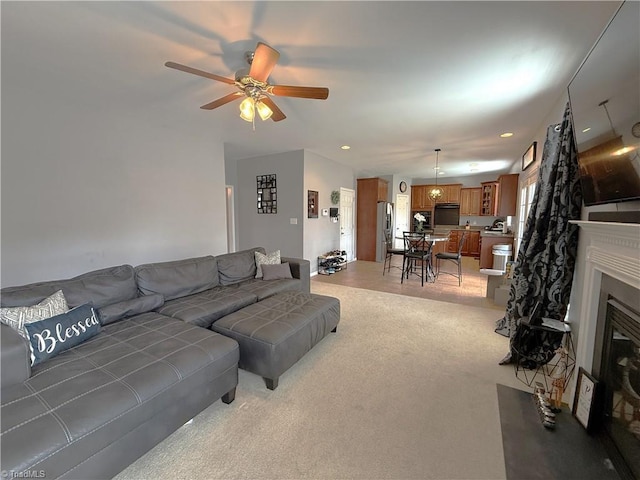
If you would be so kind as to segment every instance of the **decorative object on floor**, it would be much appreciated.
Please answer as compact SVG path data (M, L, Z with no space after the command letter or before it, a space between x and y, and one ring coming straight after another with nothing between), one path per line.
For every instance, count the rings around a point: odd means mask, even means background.
M541 383L537 382L534 391L533 398L542 423L545 428L554 429L556 424L554 411L552 410L551 405L548 401L545 396L546 391Z
M526 170L529 166L535 162L536 156L536 152L537 142L534 141L522 156L522 171Z
M166 62L164 66L200 76L231 85L235 85L239 90L200 107L207 110L211 110L238 99L245 98L240 105L240 117L244 120L253 123L255 128L255 115L256 111L263 121L270 118L275 122L285 119L286 117L273 101L270 96L281 96L314 99L328 99L329 89L324 87L315 87L272 85L268 83L268 79L280 56L279 52L263 42L258 42L255 52L245 52L245 59L250 67L238 70L235 74L235 79L231 79L173 62Z
M319 212L318 199L319 195L317 191L308 190L308 218L318 218L318 210Z
M337 205L339 203L340 199L340 192L336 190L331 192L331 202L333 205Z
M577 155L572 128L570 107L567 103L561 125L549 125L543 152L533 202L526 223L516 261L505 316L496 323L496 332L510 337L510 350L500 363L510 363L517 347L514 342L523 317L527 317L538 300L542 306L541 318L565 319L570 296L577 250L578 227L569 221L581 219L582 193L578 172ZM563 333L545 332L543 342L538 346L548 354L539 356L540 361L551 360L562 341Z
M439 164L438 164L440 148L435 148L436 156L436 165L435 170L435 186L430 190L428 194L430 198L434 201L438 201L443 195L443 190L438 186Z
M577 381L572 412L576 418L588 431L592 431L592 411L597 398L597 392L598 384L597 380L588 373L580 366Z
M277 190L276 177L275 173L270 175L265 175L257 176L257 210L258 214L277 214Z

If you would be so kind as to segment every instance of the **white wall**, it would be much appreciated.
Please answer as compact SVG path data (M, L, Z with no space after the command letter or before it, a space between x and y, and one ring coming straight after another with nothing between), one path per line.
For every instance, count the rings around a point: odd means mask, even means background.
M91 270L125 263L136 264L224 252L226 248L223 146L205 122L197 122L163 106L142 109L137 105L118 102L121 84L105 80L102 92L91 92L78 87L78 80L61 68L31 60L31 51L46 47L36 44L24 45L14 39L3 21L2 44L2 149L1 285L6 286L71 276ZM90 71L107 67L86 65Z
M304 156L305 162L303 199L306 206L307 190L319 191L319 217L314 219L307 218L305 208L304 229L304 258L309 259L311 263L311 272L317 271L317 256L336 249L340 249L340 234L339 223L332 223L329 216L322 216L322 210L338 206L331 203L330 195L333 190L339 191L341 187L355 190L355 173L351 168L306 150Z
M299 150L288 152L240 160L236 162L237 185L236 194L238 245L239 250L262 246L269 252L280 250L282 256L303 257L304 216L306 218L306 191L303 187L304 167L304 151ZM277 214L257 214L257 189L256 176L275 174L277 185ZM290 224L290 218L297 219L297 224Z

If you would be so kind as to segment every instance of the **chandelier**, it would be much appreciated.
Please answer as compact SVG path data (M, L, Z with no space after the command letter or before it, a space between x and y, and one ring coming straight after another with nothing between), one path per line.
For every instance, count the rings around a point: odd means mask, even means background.
M442 188L438 187L438 181L439 167L438 163L440 148L435 149L436 154L435 181L435 185L428 193L429 197L434 201L438 201L443 195L443 191Z

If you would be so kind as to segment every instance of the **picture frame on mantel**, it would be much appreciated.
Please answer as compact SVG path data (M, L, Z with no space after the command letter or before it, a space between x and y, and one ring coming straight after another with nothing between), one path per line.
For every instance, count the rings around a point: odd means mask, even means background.
M572 411L573 414L583 427L589 432L593 431L594 416L593 413L596 407L597 401L597 391L600 383L584 369L580 366L578 375Z
M522 171L525 171L529 166L535 162L536 158L536 151L537 143L538 142L534 141L522 156Z

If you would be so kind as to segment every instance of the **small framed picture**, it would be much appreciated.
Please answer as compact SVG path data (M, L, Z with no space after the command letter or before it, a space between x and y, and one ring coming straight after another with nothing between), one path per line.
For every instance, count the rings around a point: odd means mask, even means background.
M597 400L596 394L599 382L580 366L577 380L576 389L573 405L572 412L575 417L584 427L588 431L593 431L593 416L594 406Z
M536 150L537 142L534 141L531 145L522 156L522 171L526 170L531 164L535 162L536 158Z

